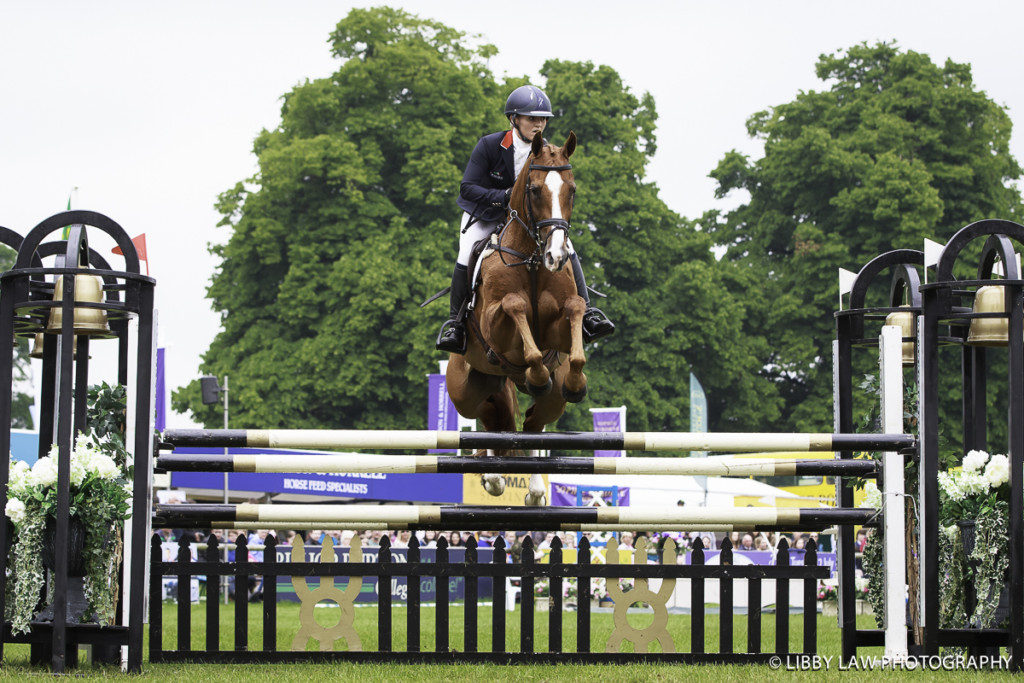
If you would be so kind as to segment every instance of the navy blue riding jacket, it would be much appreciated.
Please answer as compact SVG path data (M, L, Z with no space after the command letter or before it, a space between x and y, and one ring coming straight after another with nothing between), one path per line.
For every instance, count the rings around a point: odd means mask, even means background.
M457 202L458 206L479 220L488 221L500 221L506 213L505 201L505 190L512 187L515 181L513 139L513 132L508 130L494 133L480 138L472 153L464 173Z

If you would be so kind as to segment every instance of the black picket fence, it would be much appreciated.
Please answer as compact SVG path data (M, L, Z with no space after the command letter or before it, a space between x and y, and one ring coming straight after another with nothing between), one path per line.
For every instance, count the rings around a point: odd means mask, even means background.
M511 561L503 540L496 539L490 562L479 562L477 549L471 540L462 562L450 562L447 541L439 539L434 562L421 561L421 550L414 535L409 544L407 562L393 563L387 536L382 539L375 562L278 562L276 538L267 535L262 561L249 561L247 539L240 535L234 545L235 561L222 560L223 547L212 534L199 561L192 561L189 540L179 540L177 561L163 561L161 537L154 535L151 548L150 625L149 652L151 661L240 662L343 661L414 663L498 662L503 663L635 663L641 660L684 663L762 663L777 655L815 653L817 648L817 580L829 577L829 568L817 565L816 544L809 542L801 565L790 565L789 547L783 538L777 550L775 565L734 565L732 547L726 539L717 565L707 564L700 539L694 541L689 564L647 564L647 552L640 551L641 564L592 563L589 541L581 539L577 563L563 563L561 541L553 540L548 563L535 563L533 541L525 535L518 562ZM352 622L373 608L354 610L333 587L335 577L347 577L358 593L363 577L375 577L379 586L390 587L393 578L407 579L405 651L396 651L392 644L392 590L379 590L376 604L377 642L375 650L362 650ZM621 578L635 581L615 605L615 630L609 641L592 650L591 578L605 578L611 592ZM279 596L277 577L299 577L304 595L300 631L290 649L279 649L277 622ZM690 652L678 652L666 627L670 616L665 605L676 579L690 579ZM506 650L506 577L521 580L520 647L515 653ZM177 628L175 649L164 649L162 619L162 577L177 577ZM206 578L205 649L192 649L191 577ZM220 647L221 576L232 577L239 599L234 600L234 649ZM705 652L705 581L719 581L719 652ZM450 643L449 578L464 578L463 642ZM745 650L737 651L734 644L734 580L747 580L747 641ZM491 650L482 652L478 646L480 580L492 580ZM423 649L421 629L421 581L435 579L433 650ZM774 579L775 607L774 650L765 652L762 646L762 581ZM563 630L563 581L577 580L575 644L567 652ZM802 581L802 648L790 652L790 580ZM253 608L262 610L262 643L249 643L249 603L245 588L254 577L262 578L262 604L253 603ZM547 643L539 645L535 625L535 581L549 580ZM313 623L313 606L324 599L342 605L340 624L329 629ZM654 622L642 629L629 626L627 609L635 603L647 604L654 610ZM662 589L655 593L649 589L648 579L662 579ZM302 578L321 579L320 587L308 590ZM320 640L321 651L305 650L305 642ZM348 650L333 650L334 644L344 637ZM661 644L658 652L644 652L652 642ZM635 651L621 651L629 641ZM675 553L665 551L666 561Z

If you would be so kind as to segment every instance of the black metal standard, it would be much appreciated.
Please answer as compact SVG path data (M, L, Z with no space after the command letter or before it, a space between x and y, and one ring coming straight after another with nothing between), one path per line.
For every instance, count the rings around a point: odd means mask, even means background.
M899 249L882 254L868 262L857 274L851 290L848 309L835 312L837 334L834 351L834 430L838 433L852 433L854 429L853 404L853 348L867 348L877 353L879 331L873 327L870 334L865 331L866 321L877 321L879 328L890 312L909 312L917 318L922 308L918 268L923 268L924 256L920 250ZM837 562L840 579L838 589L839 622L841 630L841 657L847 661L857 653L857 648L877 644L882 631L858 629L856 619L855 564L854 526L841 525L837 535ZM854 492L847 478L836 476L836 500L839 507L853 507ZM870 291L888 278L889 282L888 307L872 308L867 306L867 298ZM856 462L854 448L839 452L840 462ZM888 274L886 278L880 277L884 272ZM859 476L847 473L846 477Z
M59 307L63 317L59 334L44 334L39 456L46 455L55 441L58 445L55 526L55 568L52 574L53 622L32 622L29 634L14 637L5 625L2 642L31 642L33 663L47 661L56 674L77 664L77 645L88 643L99 646L100 659L119 658L121 646L128 645L129 670L141 670L145 573L152 425L144 418L136 424L133 535L125 549L132 565L128 588L132 600L131 628L67 623L67 546L70 504L70 460L74 434L85 425L88 380L89 340L79 336L77 358L75 350L75 310L80 308L105 309L114 336L119 338L118 381L127 384L127 324L129 316L138 316L140 347L136 387L138 416L150 416L153 279L140 275L138 255L127 233L111 219L91 211L72 211L54 215L33 228L18 245L0 228L0 240L19 250L14 268L0 276L0 329L12 336L33 336L45 328L52 309ZM87 232L96 230L109 234L125 254L126 271L112 271L106 261L88 246ZM11 357L0 365L0 443L10 450ZM75 287L78 274L99 275L104 281L101 302L75 302ZM0 464L0 505L6 504L7 457ZM5 610L2 581L7 569L7 556L0 556L0 614ZM69 225L67 239L43 244L42 240ZM47 275L61 279L62 297L54 301L54 284L46 281ZM42 258L56 256L55 267L43 267ZM0 544L7 542L0 524ZM125 301L121 303L119 292L125 291Z
M153 600L150 621L150 660L156 662L262 662L342 661L405 664L497 663L516 664L598 663L636 664L642 662L687 663L766 663L776 656L816 653L817 581L828 576L829 568L817 566L816 545L810 541L800 563L791 565L789 544L780 544L773 565L735 565L730 558L733 552L726 544L722 564L706 565L701 542L696 539L688 564L591 564L589 543L583 538L576 563L564 564L559 543L553 543L548 563L534 563L532 539L524 537L521 562L509 561L501 537L497 538L490 562L478 562L476 542L470 540L462 562L449 562L447 541L438 540L436 563L419 559L416 544L410 544L409 562L392 562L389 543L382 542L376 559L359 562L281 562L271 558L277 542L269 534L262 561L246 562L242 537L234 563L208 551L203 561L192 561L186 540L176 562L162 560L160 536L152 537L150 595L159 595L163 576L178 576L179 585L187 585L193 575L234 574L237 586L244 586L251 575L264 578L264 611L273 607L277 596L266 591L282 577L374 577L383 590L378 590L377 622L379 626L377 649L366 651L282 651L264 646L263 650L209 648L216 643L208 639L206 650L191 650L191 619L179 619L180 636L171 650L164 646L159 598ZM590 625L590 579L690 579L693 595L689 652L605 652L606 642L593 642ZM720 611L720 652L706 652L704 641L704 581L715 580L727 587L740 579L756 585L759 599L761 580L776 581L776 618L774 647L765 653L760 634L760 598L756 604L754 625L749 627L746 650L738 651L732 639L733 609L728 587ZM419 648L422 603L410 592L406 603L408 648L395 652L391 644L391 581L403 577L410 588L431 580L436 584L435 648ZM519 652L510 652L505 637L504 600L497 600L507 578L522 579ZM450 595L447 580L453 576L465 578L465 640L457 650L448 648ZM571 652L562 647L560 581L578 581L576 648ZM478 648L477 599L487 597L480 580L490 578L492 586L493 619L489 652ZM797 652L791 652L789 641L790 622L789 581L802 581L803 638ZM533 585L537 580L547 580L552 590L547 619L535 620ZM237 643L247 629L244 612L235 611L234 629ZM538 628L547 622L547 647L540 646ZM217 607L206 599L207 623ZM246 591L236 588L235 600L246 603ZM182 614L191 617L191 606L179 607ZM364 612L356 609L355 620ZM216 546L211 537L208 547Z
M934 282L920 287L924 303L920 334L919 364L921 451L920 492L923 647L924 654L936 654L940 646L990 647L1006 644L1012 671L1024 669L1024 612L1019 607L1024 601L1024 404L1024 325L1021 299L1024 285L1013 244L1024 245L1024 226L1006 220L983 220L962 228L948 242L940 255ZM972 319L987 317L1008 317L1008 445L1011 487L1009 533L1010 560L1008 590L1011 607L1009 629L944 629L939 625L938 524L939 499L937 479L939 463L938 442L939 377L938 346L947 339L967 344L967 326ZM985 448L987 442L986 385L986 349L964 346L962 367L964 448ZM961 298L972 297L981 286L1001 284L1006 299L1003 313L976 313L961 304ZM972 241L985 238L979 261L977 280L957 280L953 272L960 256ZM1006 278L992 281L994 262L1002 262ZM939 325L950 325L953 330L946 339L940 336Z

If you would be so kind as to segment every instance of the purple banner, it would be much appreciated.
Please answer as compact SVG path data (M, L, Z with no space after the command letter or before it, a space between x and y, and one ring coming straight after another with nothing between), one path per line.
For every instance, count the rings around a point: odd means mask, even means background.
M165 373L165 348L158 348L156 362L155 401L155 429L162 432L166 429L166 396Z
M394 474L372 473L319 474L303 473L229 473L229 490L237 493L283 493L372 500L385 500L442 503L461 503L463 494L463 474ZM177 488L222 491L224 474L202 472L172 472L171 485ZM301 452L269 449L231 448L229 454L258 453L279 455L283 459ZM191 453L222 454L224 449L200 448L177 448L174 453L187 454Z
M593 416L593 430L596 432L610 432L617 433L625 431L625 407L617 408L605 408L591 409ZM594 457L625 457L625 451L618 450L594 450Z
M595 497L600 496L608 506L629 506L629 487L618 487L618 501L612 501L612 490L589 489L584 484L583 505L588 507ZM563 484L552 482L551 486L552 498L552 506L576 506L578 489L576 485Z
M458 414L447 393L444 374L429 374L428 379L427 429L435 431L458 431ZM453 449L432 449L427 452L431 454L450 453L458 453Z

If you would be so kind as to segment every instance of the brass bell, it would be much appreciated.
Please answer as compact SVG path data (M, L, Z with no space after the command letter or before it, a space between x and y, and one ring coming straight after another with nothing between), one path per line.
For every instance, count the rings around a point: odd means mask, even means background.
M992 318L971 318L969 334L965 343L976 346L1008 346L1008 317L994 317ZM1000 285L990 285L980 287L975 294L973 309L973 313L1005 313L1005 302L1004 287Z
M101 335L105 336L111 334L106 311L102 309L92 308L76 308L74 310L73 330L75 335L97 336ZM95 275L80 274L75 276L75 298L76 302L95 303L103 303L102 279ZM53 334L60 334L62 325L62 311L60 305L51 309L47 332ZM63 296L63 276L58 276L54 291L54 301L60 301Z
M887 314L884 325L889 326L898 326L901 330L901 337L914 339L914 330L915 314L911 311L895 311ZM905 366L913 366L915 363L915 341L904 341L902 344L902 364Z
M41 332L35 334L32 347L29 354L30 357L36 359L42 359L44 355L44 336ZM77 358L78 337L76 335L73 353L73 358Z

